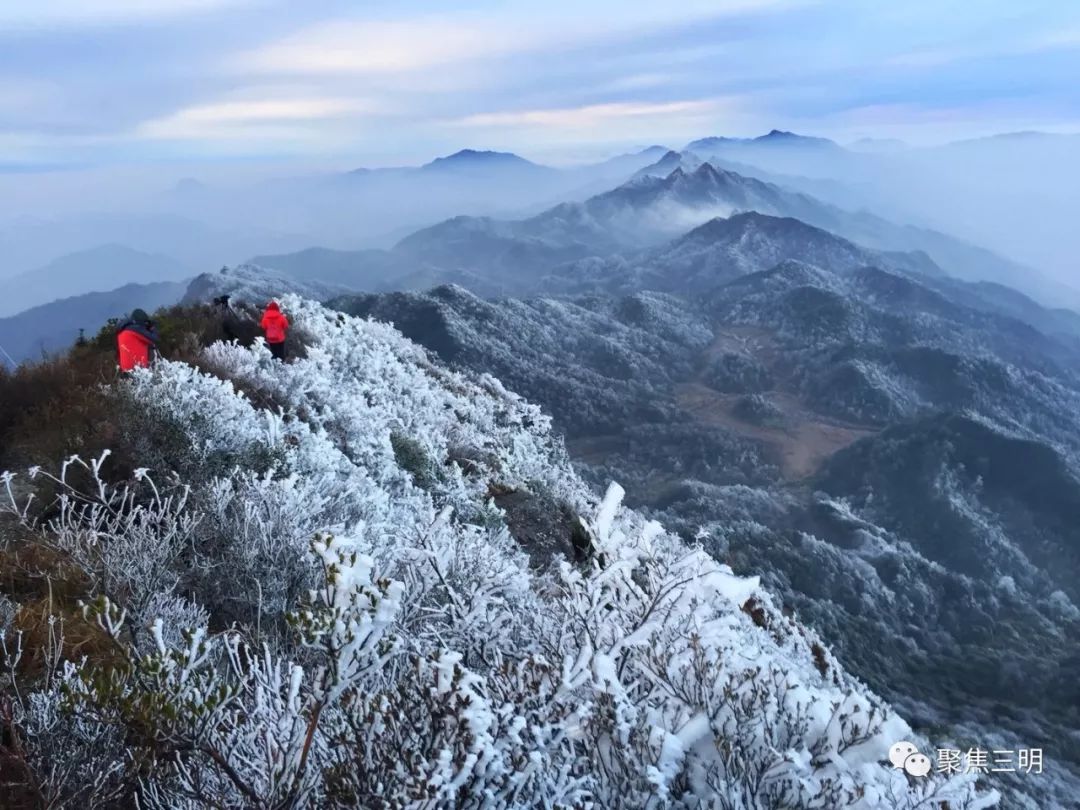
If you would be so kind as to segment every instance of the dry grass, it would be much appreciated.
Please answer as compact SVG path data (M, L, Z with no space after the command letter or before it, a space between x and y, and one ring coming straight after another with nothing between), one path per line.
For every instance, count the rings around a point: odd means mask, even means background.
M748 615L757 627L767 630L771 629L767 614L756 598L751 597L741 606L741 610Z
M829 668L824 649L819 643L815 642L811 646L811 650L815 666L823 677L827 677L829 672Z
M111 481L127 480L138 463L137 448L126 444L124 427L132 417L125 409L133 406L110 394L108 384L119 379L115 359L115 325L109 325L83 345L74 347L66 354L25 365L13 371L0 370L0 470L19 470L36 464L50 469L63 459L74 454L94 458L107 448L113 452L106 474ZM243 345L250 345L260 333L257 311L240 311L227 318L220 308L204 305L167 307L153 314L160 333L159 350L161 357L187 362L214 376L224 377L224 372L203 360L201 349L216 341L234 337ZM276 410L281 404L270 393L249 387L244 391L256 406ZM293 330L289 348L290 356L303 356L302 331Z
M81 570L58 552L39 542L27 531L22 539L9 544L0 551L0 590L14 601L39 600L51 595L57 604L73 604L89 593L90 585Z
M102 476L113 483L128 480L145 459L146 448L165 438L131 428L139 423L134 404L112 392L108 384L118 379L114 350L115 326L110 326L67 353L8 371L0 370L0 469L20 472L35 464L51 470L74 453L86 458L97 457L107 448L112 454ZM42 671L46 649L55 646L62 626L62 655L76 660L84 655L107 666L111 654L111 642L96 625L84 621L79 603L93 599L95 586L78 566L41 542L40 536L13 520L0 518L0 593L17 606L12 629L22 633L23 658L19 666L31 680ZM202 347L225 337L221 311L209 306L170 307L156 313L162 355L199 364ZM29 485L25 476L15 479L19 497L35 492L33 517L46 520L54 508L55 485L40 478ZM252 341L259 330L255 322L239 317L230 325L241 340ZM74 467L69 470L69 482L81 489L84 472Z
M23 655L19 665L20 675L31 680L43 673L48 649L69 660L78 660L84 656L100 664L119 663L113 643L99 627L83 618L81 604L93 599L93 585L82 570L73 564L62 554L29 537L0 549L0 590L18 605L12 624L12 630L21 634Z
M101 476L111 483L126 481L151 456L170 455L172 436L159 425L147 425L138 405L109 386L119 378L115 355L115 323L68 352L8 371L0 368L0 469L21 472L32 465L54 470L67 457L77 454L86 460L110 449L110 460L103 468ZM14 674L21 690L34 689L57 660L87 660L98 671L124 665L126 660L115 642L94 622L85 620L81 604L95 601L98 586L84 570L44 542L42 536L11 518L0 517L0 593L4 598L7 644L12 651L18 638L22 653ZM228 376L202 359L202 348L216 341L233 338L248 346L260 335L257 312L240 312L227 320L222 309L208 306L178 306L157 311L154 316L160 332L159 352L162 357L187 362L216 377ZM0 687L0 808L37 808L45 805L24 755L11 708L14 694L10 684ZM34 492L33 518L46 520L55 508L55 487L41 477L31 482L22 474L13 482L20 501ZM268 392L240 386L258 408L276 409L282 405ZM290 334L290 356L304 356L302 330ZM75 488L85 488L84 472L72 466L67 479ZM5 684L7 673L0 671L0 685Z

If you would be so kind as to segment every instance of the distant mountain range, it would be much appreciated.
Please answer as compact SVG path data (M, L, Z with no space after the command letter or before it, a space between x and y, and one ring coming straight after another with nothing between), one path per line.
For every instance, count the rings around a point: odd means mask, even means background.
M70 297L96 291L109 291L138 279L144 284L177 281L193 275L188 268L164 255L147 253L116 244L108 244L66 255L32 271L7 279L0 280L0 316L14 314L30 308L56 300L58 295Z
M1064 309L1051 312L1005 285L1024 286L1029 270L959 240L924 229L900 226L866 213L850 213L802 194L702 162L690 153L668 152L621 186L580 203L564 203L522 221L460 216L414 233L389 251L332 251L320 249L252 259L253 264L270 267L300 282L317 280L361 291L417 290L452 281L484 295L524 295L556 289L567 292L599 288L643 287L645 277L664 290L663 276L680 268L716 283L772 266L785 259L806 258L811 250L838 251L847 257L842 266L877 264L931 277L939 288L956 287L954 282L991 277L978 287L964 286L968 304L992 310L1007 308L1020 319L1063 334L1076 334L1079 317ZM741 216L737 212L758 212L764 216ZM825 265L840 261L834 256Z
M464 149L449 155L440 157L419 166L410 166L379 168L358 168L347 173L348 177L361 178L384 176L413 176L423 174L431 175L446 172L477 177L490 176L501 176L505 173L551 177L558 174L558 170L538 164L512 153L487 150Z
M423 165L372 169L362 168L353 170L348 174L359 177L382 174L401 174L449 172L480 175L486 174L499 175L507 171L519 174L553 177L557 175L569 176L578 175L584 176L597 175L612 177L625 176L669 150L665 147L655 145L632 153L622 154L594 164L585 164L564 169L558 169L533 162L514 153L486 150L464 149L449 155L436 158Z
M790 217L781 218L748 212L713 219L671 242L630 255L588 259L560 266L534 283L531 289L568 292L619 291L650 289L696 296L712 293L721 286L742 276L768 269L787 260L798 260L844 272L875 263L899 271L933 276L940 275L940 269L921 254L885 253L866 249L833 234Z
M987 248L1033 270L1026 288L1046 303L1056 301L1080 308L1080 297L1071 282L1075 274L1075 256L1080 254L1080 235L1071 213L1080 207L1080 135L1031 132L1006 134L930 146L899 148L867 148L854 143L851 148L814 138L777 136L752 139L702 138L685 147L700 157L724 164L740 163L743 173L771 180L784 175L800 180L786 185L816 194L848 209L865 208L895 220L938 231Z
M892 223L867 213L851 213L807 195L715 166L694 154L653 147L636 154L619 171L632 170L632 180L580 202L561 203L529 218L514 220L459 216L413 233L389 250L337 251L323 248L254 257L249 263L277 270L281 283L327 292L417 290L454 282L484 295L527 295L546 290L574 291L638 288L669 289L667 280L674 271L707 280L714 285L789 259L814 260L812 250L824 251L824 266L878 265L929 276L988 279L980 295L968 294L994 310L1010 295L1001 285L1024 287L1030 271L991 253L936 232ZM182 266L167 259L116 246L107 246L64 258L36 273L6 283L8 302L48 301L56 289L115 289L129 277L174 279L187 274ZM505 153L465 151L408 171L447 176L510 166L528 172L549 170ZM760 139L730 142L780 144L795 140L809 148L828 148L818 141L778 132ZM1058 334L1075 333L1077 318L1065 309L1053 316ZM1031 322L1030 300L1012 297L1016 315Z
M527 175L548 174L557 171L548 167L542 166L512 153L466 149L448 156L437 158L421 167L421 171L434 172L445 171L466 173L491 171L523 173Z
M651 148L592 164L563 169L541 166L509 153L466 150L434 160L422 166L313 174L264 180L249 185L213 184L190 176L140 204L137 210L20 218L0 223L0 285L17 275L34 274L56 261L90 261L103 245L161 257L184 270L180 277L263 254L281 254L316 245L341 248L364 244L389 245L420 227L460 213L515 215L523 211L536 212L564 199L581 199L625 181L640 167L657 160L657 148ZM80 274L94 280L96 267L63 279L46 298L3 297L2 316L57 297L168 278L147 277L140 266L130 267L121 256L107 262L119 270L91 287L66 285Z
M767 148L778 147L820 151L831 151L841 149L835 142L824 138L807 136L775 129L764 135L752 138L709 137L693 141L685 147L687 151L707 154L733 147L762 147Z
M89 339L112 318L121 318L138 307L151 312L161 307L176 303L188 287L187 282L157 282L143 285L129 284L107 292L93 292L52 301L5 318L0 318L0 363L8 367L12 361L17 363L39 359L45 356L65 351L73 344L83 329Z
M526 220L502 221L485 218L458 217L414 234L399 243L394 251L435 264L468 271L489 279L496 290L513 291L516 274L529 276L562 262L629 251L656 244L714 218L752 210L774 216L794 218L845 237L861 245L884 252L920 252L931 258L905 260L909 267L920 265L925 272L940 272L935 265L962 279L985 280L1024 288L1034 271L970 244L927 229L898 225L868 213L851 213L806 195L711 165L691 154L668 152L656 163L642 168L630 182L580 203L565 203Z
M753 138L707 137L691 141L682 149L708 160L735 161L770 172L819 177L827 177L837 180L849 178L867 161L875 160L876 156L847 149L833 141L825 138L811 137L774 129L765 135Z
M566 203L523 221L501 221L483 218L459 217L418 232L399 243L395 251L438 265L472 272L487 280L494 289L506 292L527 289L536 275L546 273L557 265L588 257L604 257L619 253L630 254L647 247L657 245L717 217L750 210L807 220L827 218L833 210L806 196L787 192L777 187L701 163L690 173L679 164L666 176L644 173L620 187L580 203Z
M1080 294L1027 266L972 245L1017 245L1023 254L1045 256L1059 268L1072 243L1062 229L1077 183L1068 182L1078 139L1034 133L975 140L936 148L877 149L875 144L846 148L830 140L776 130L756 138L709 137L695 140L681 153L653 146L597 163L555 169L507 152L467 149L415 166L300 176L231 187L188 177L136 214L97 214L53 220L24 220L0 229L0 252L6 260L3 272L34 271L62 255L113 244L167 258L192 273L262 255L280 256L314 245L351 252L355 246L390 247L427 226L461 214L520 224L568 203L594 209L594 201L637 175L668 176L677 168L693 176L704 161L717 170L775 186L786 199L763 205L761 190L742 189L751 199L744 207L775 216L793 216L874 249L896 251L922 250L952 275L1020 287L1043 302L1080 308ZM662 210L671 202L657 201L656 218L641 210L623 220L610 212L598 228L569 211L566 235L550 233L557 212L537 235L528 228L495 226L494 239L505 247L509 259L523 253L529 272L552 257L566 259L650 247L743 204L720 193L714 210L668 218ZM459 276L484 274L457 261L446 271ZM143 275L108 280L112 286L146 280ZM416 271L424 278L439 280L427 263ZM967 187L984 177L992 189ZM40 302L20 300L2 312ZM1061 174L1062 183L1042 182Z

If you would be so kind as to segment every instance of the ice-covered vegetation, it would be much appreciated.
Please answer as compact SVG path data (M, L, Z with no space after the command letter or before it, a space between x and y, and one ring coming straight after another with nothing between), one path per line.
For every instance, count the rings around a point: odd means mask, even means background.
M1075 613L1061 599L1080 604L1074 587L1077 487L1076 351L1043 309L1043 330L986 307L979 287L866 268L845 273L791 261L727 284L712 300L650 293L484 302L455 287L418 294L354 297L331 302L345 311L389 320L451 362L477 371L490 370L552 414L555 429L565 433L576 470L598 489L617 479L627 490L627 501L688 539L708 525L705 549L743 575L759 575L773 593L835 648L846 666L931 734L1020 748L1037 738L1058 758L1039 780L990 775L996 787L1009 790L1006 807L1059 806L1077 794L1075 726ZM1010 576L1017 593L997 587L1002 576ZM834 433L837 422L858 428Z
M614 483L600 499L575 476L543 413L490 379L447 371L392 329L292 297L285 302L306 343L303 357L281 365L263 347L213 343L193 365L169 361L110 386L106 395L119 414L117 439L142 460L127 476L112 476L107 454L4 476L3 549L64 573L80 609L52 615L53 587L41 605L4 601L3 655L6 677L2 762L12 806L148 807L454 807L979 808L996 802L968 777L911 779L885 762L888 745L913 734L890 707L849 676L813 633L779 611L755 578L744 578L621 504L622 489ZM508 492L541 493L577 519L585 547L538 561L494 498ZM47 614L35 633L25 631L32 611Z

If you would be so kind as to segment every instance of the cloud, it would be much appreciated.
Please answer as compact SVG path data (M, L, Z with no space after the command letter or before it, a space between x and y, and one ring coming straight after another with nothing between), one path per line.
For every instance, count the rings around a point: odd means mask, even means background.
M316 24L284 39L228 57L227 64L234 71L264 74L381 74L405 72L520 54L586 46L589 42L608 41L655 31L656 27L689 25L698 20L769 12L817 2L813 0L690 0L670 7L640 0L598 0L584 7L557 0L539 9L494 9L483 12L464 12L391 19L347 17Z
M321 24L277 43L240 54L230 60L233 67L241 71L261 73L316 74L327 73L397 73L505 54L527 45L529 37L519 32L506 32L487 22L476 21L466 24L438 18L423 18L404 21L352 21Z
M907 52L894 55L883 60L883 65L905 68L921 69L939 67L980 56L978 52L970 50L941 48Z
M1034 51L1047 50L1071 50L1080 48L1080 27L1062 29L1049 33L1034 40L1029 43L1029 49Z
M205 140L246 138L254 136L265 137L294 138L329 120L353 117L374 111L375 105L363 100L351 98L291 98L225 101L185 108L167 116L141 123L136 130L136 137L147 139L176 140Z
M566 129L582 129L632 119L682 117L712 117L725 108L724 100L708 99L654 103L622 102L589 105L571 108L497 112L470 115L453 121L454 125L468 127L532 127Z
M1071 50L1080 48L1080 29L1066 30L1026 37L1012 41L980 44L966 47L940 48L905 52L886 58L882 64L896 67L917 69L936 68L962 63L993 58L1028 55L1061 50Z
M560 155L582 148L599 155L599 143L679 143L701 134L751 134L777 127L842 136L913 132L949 137L952 128L1063 126L1080 116L1068 79L1080 38L1080 17L1054 0L1032 0L1021 10L1008 0L987 0L977 14L966 6L921 0L872 8L859 0L590 0L411 2L384 4L320 0L89 0L0 0L0 135L18 135L19 159L86 161L165 157L212 152L313 155L384 155L387 161L478 145ZM1029 98L1029 107L972 107L976 102ZM25 26L39 26L34 36L22 36Z
M895 137L900 137L914 145L930 145L968 137L980 137L996 133L1030 129L1044 131L1077 132L1080 126L1076 119L1062 120L1058 111L1044 107L1036 100L1014 99L988 99L990 100L936 105L918 102L878 103L867 104L815 119L812 125L823 134L847 137L873 136L886 132Z
M678 74L658 72L648 73L639 73L623 76L607 83L603 89L609 91L626 91L643 90L661 87L672 84L685 77Z
M0 6L0 30L7 28L40 28L136 22L157 18L167 18L196 13L203 13L250 3L257 0L35 0L5 0Z
M561 163L572 150L582 154L590 150L594 157L601 153L595 150L602 146L610 153L636 147L646 143L680 143L713 131L755 131L762 126L762 119L751 106L751 99L740 96L655 102L611 102L570 107L486 112L443 121L445 142L452 132L468 131L468 143L481 142L536 155L544 152L548 159Z
M34 79L18 78L11 78L0 75L0 111L8 112L15 111L34 111L42 106L43 101L52 101L58 96L56 85L52 83ZM4 115L0 115L1 122Z

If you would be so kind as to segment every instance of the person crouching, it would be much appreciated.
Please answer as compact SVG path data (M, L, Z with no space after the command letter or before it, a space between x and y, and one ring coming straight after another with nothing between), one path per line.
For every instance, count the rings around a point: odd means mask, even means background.
M116 337L117 347L117 359L121 372L128 373L137 367L149 367L156 356L156 349L159 338L155 325L144 310L135 308L130 318L119 326Z

